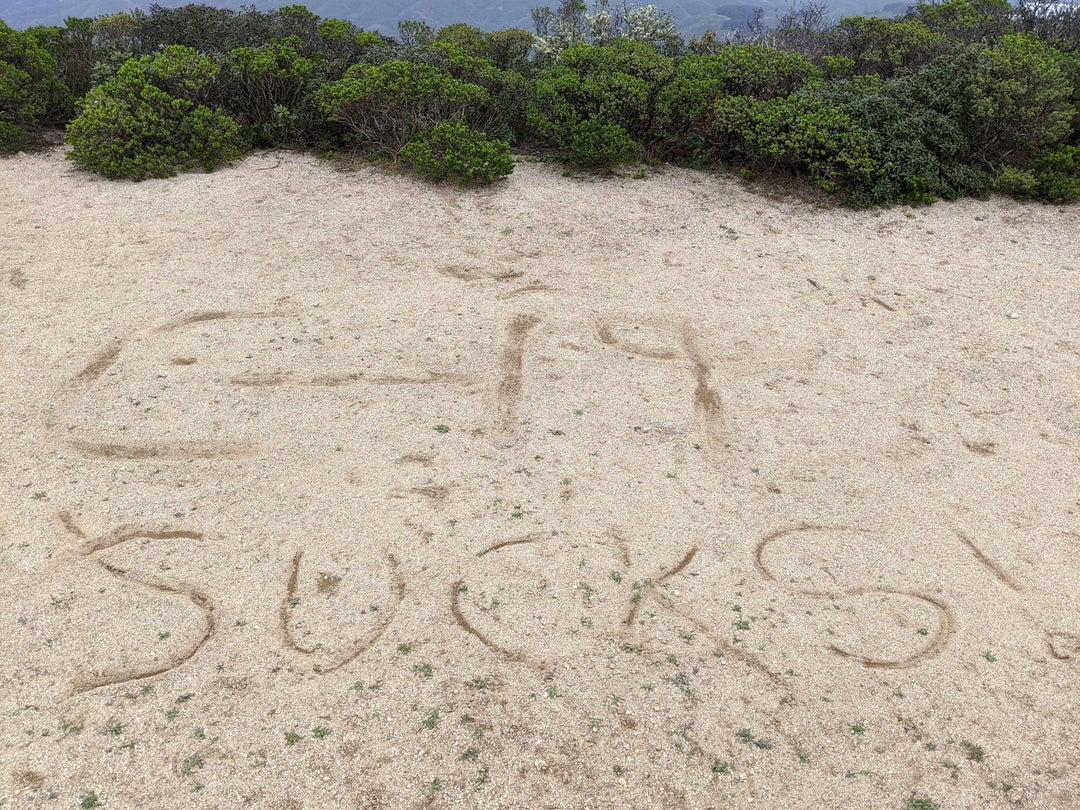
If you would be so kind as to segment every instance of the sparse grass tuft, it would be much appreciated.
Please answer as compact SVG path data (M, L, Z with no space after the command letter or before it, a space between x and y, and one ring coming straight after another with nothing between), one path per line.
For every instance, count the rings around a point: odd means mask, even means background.
M204 767L205 763L200 755L197 753L189 756L183 760L180 766L180 773L185 776L189 775L195 771Z
M431 679L433 676L433 668L431 664L427 662L413 666L412 672L415 674L425 679Z
M984 762L985 758L985 750L980 746L966 740L961 742L961 745L964 750L966 757L971 761L978 763Z

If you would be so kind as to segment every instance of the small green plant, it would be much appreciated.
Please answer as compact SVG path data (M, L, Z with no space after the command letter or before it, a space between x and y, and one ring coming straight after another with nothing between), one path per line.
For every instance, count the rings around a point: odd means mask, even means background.
M180 773L185 776L189 775L195 771L203 768L205 763L201 756L197 753L189 756L183 760L180 766Z
M753 733L748 729L744 728L737 732L736 737L739 741L745 744L750 745L762 750L771 750L774 746L770 740L763 738L755 738Z
M425 662L414 666L412 670L414 674L426 679L431 679L433 676L433 666L429 663Z
M60 724L60 729L63 733L62 737L65 737L80 733L84 727L82 723L65 721Z
M86 809L99 807L99 799L96 793L92 791L90 791L83 795L80 804L80 808Z
M453 179L465 185L486 185L513 172L509 144L492 139L483 133L469 128L462 118L439 123L413 137L400 153L400 160L425 178L434 181Z
M477 760L480 754L480 749L475 747L468 747L462 755L460 759L467 761L473 761Z
M452 429L447 425L443 424L439 424L434 427L435 431L439 433L447 433Z
M285 733L285 742L287 746L292 746L302 739L302 737L300 734L293 731L290 731Z
M436 729L441 719L439 709L433 709L422 721L422 726L430 730Z
M312 732L313 736L317 739L323 739L330 735L331 729L326 727L318 726L313 728Z
M980 746L966 740L961 742L961 747L964 749L965 755L969 760L978 763L982 763L985 759L985 750Z
M905 804L905 810L940 810L940 805L928 798L911 796Z

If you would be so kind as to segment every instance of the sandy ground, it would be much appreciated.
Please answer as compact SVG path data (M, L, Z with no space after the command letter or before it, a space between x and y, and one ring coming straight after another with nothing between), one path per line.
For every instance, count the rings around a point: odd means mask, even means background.
M78 171L58 152L0 160L0 807L115 808L621 807L908 808L1079 807L1080 796L1080 209L976 201L869 212L826 210L762 197L724 178L673 170L646 179L567 179L551 166L521 163L510 180L480 192L434 187L369 169L343 174L303 154L258 154L222 171L138 184L107 182Z

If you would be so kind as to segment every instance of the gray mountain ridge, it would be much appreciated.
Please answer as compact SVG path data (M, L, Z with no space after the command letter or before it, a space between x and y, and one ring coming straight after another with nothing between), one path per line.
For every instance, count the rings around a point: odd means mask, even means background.
M454 22L464 22L487 31L510 27L533 29L530 10L539 5L557 5L557 0L546 2L534 0L311 0L302 4L320 17L346 19L368 30L394 35L399 20L424 20L437 29ZM721 0L671 0L653 4L673 14L684 37L699 35L707 30L721 31L744 26L758 8L764 9L767 22L792 7L788 0L768 0L740 3ZM0 19L16 30L38 25L62 25L67 17L89 17L148 8L150 0L0 0ZM891 16L902 13L911 3L882 0L837 0L828 4L830 16L837 18L850 15ZM212 0L204 5L235 9L252 5L263 11L289 4L284 2L250 2L246 0ZM158 5L171 8L187 5L189 0L159 0Z

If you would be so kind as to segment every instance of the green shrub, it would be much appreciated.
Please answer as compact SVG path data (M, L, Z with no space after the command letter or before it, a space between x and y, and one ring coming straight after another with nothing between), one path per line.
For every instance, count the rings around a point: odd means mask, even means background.
M229 52L225 65L226 86L230 89L222 99L228 109L246 129L250 140L257 145L277 144L296 137L299 129L297 117L315 78L315 61L299 52L304 45L296 36L283 40L275 41L261 48L240 47Z
M995 189L1003 193L1021 199L1031 199L1037 196L1037 181L1032 171L1020 169L1012 166L1004 166L995 180Z
M592 168L605 168L626 159L651 129L658 93L674 72L674 61L661 55L651 46L621 38L613 45L603 47L585 44L572 45L560 53L556 64L538 74L535 84L535 100L529 109L529 123L536 134L567 152L571 162ZM605 148L596 141L603 133L616 139L610 148Z
M56 78L57 66L55 59L29 34L11 29L0 20L0 151L14 151L23 144L26 127L43 121L56 120L66 106L69 98L66 87Z
M713 107L713 125L722 156L766 173L784 171L807 176L823 190L832 193L863 185L873 176L875 168L866 134L848 114L814 95L807 93L762 100L745 96L723 97Z
M489 32L485 35L489 45L490 56L496 67L502 70L510 70L524 74L530 71L529 55L533 47L534 35L526 30L518 28L507 28Z
M1021 199L1030 199L1048 202L1072 202L1080 199L1080 146L1069 146L1035 155L1032 169L1022 169L1012 166L1003 166L996 180L995 186L999 191Z
M1077 69L1076 58L1067 56L1032 35L1009 34L1001 37L992 47L973 45L974 60L969 89L975 118L977 157L991 165L1003 161L1026 168L1034 152L1044 151L1070 135L1077 108L1073 102L1077 89L1072 79Z
M715 53L699 56L688 56L680 60L673 79L659 91L656 115L656 135L667 143L666 153L677 154L690 132L711 141L712 108L716 100L723 96L741 96L765 100L792 93L803 86L820 84L823 72L801 53L780 51L756 45L722 46Z
M179 45L209 53L222 54L235 47L249 43L248 38L241 33L241 27L237 25L239 13L230 9L213 7L209 5L192 3L175 8L169 8L154 4L148 13L137 9L128 14L113 15L115 24L123 25L123 17L130 18L130 34L136 40L135 47L118 44L118 49L148 54L165 47ZM270 26L264 26L260 33L268 32Z
M455 23L437 30L434 41L455 45L471 57L482 59L491 58L491 43L480 29L463 23Z
M189 47L172 45L165 48L158 54L152 57L145 57L139 60L139 70L147 82L173 96L194 101L204 101L209 97L213 85L219 73L219 67L213 60Z
M349 69L342 79L322 87L317 94L318 101L325 114L348 127L361 144L396 158L407 143L418 133L448 119L463 117L488 103L491 95L481 86L460 81L430 65L398 60L392 60L379 65L356 65Z
M590 118L575 124L569 129L566 145L575 164L592 169L603 169L615 166L628 161L636 149L638 145L625 129L618 124L596 118Z
M183 45L194 48L221 63L230 52L240 48L262 49L276 41L292 41L291 47L303 56L316 60L324 67L331 78L339 78L348 66L356 62L364 48L387 41L375 34L366 33L350 22L338 19L323 19L302 5L285 5L273 11L260 11L250 4L236 10L191 3L173 9L152 3L148 13L137 9L133 12L99 16L92 21L95 49L101 53L119 52L135 55L154 55L170 45Z
M856 60L846 56L838 55L823 55L821 61L826 80L844 79L850 77L856 72L857 64Z
M830 57L847 56L853 61L852 71L863 75L876 74L888 79L900 72L916 70L953 47L945 35L931 30L922 20L914 18L887 19L860 17L843 18L829 32Z
M65 86L70 94L71 104L65 105L64 114L71 115L74 99L82 96L91 87L91 73L97 58L97 48L93 40L93 20L88 18L68 18L64 26L40 26L25 30L56 60L56 76Z
M885 81L872 77L832 84L821 90L822 97L849 116L864 134L875 169L863 182L849 185L844 192L846 202L857 206L884 205L898 202L925 203L938 198L950 199L967 195L981 195L988 189L990 177L986 172L970 164L972 145L964 124L967 107L965 96L966 77L949 59L914 74Z
M0 154L5 153L18 151L25 141L25 134L22 128L10 123L4 121L0 121Z
M1072 202L1080 199L1080 145L1072 145L1036 154L1033 160L1033 169L1037 184L1038 199L1051 202Z
M432 53L438 54L439 65L443 71L459 81L479 86L488 91L490 98L486 104L471 109L467 115L470 126L502 140L514 142L524 134L527 126L527 109L532 97L532 85L526 77L516 72L499 69L490 59L473 56L457 45L448 42L438 41L431 46Z
M925 23L930 30L945 35L948 39L966 43L981 42L1001 35L1010 29L1013 11L1008 0L919 0L911 12L912 17Z
M68 126L67 139L71 149L67 156L84 168L109 177L139 179L172 176L177 170L200 166L208 171L240 154L238 126L232 118L193 100L205 92L216 71L211 61L182 46L172 46L157 57L145 57L125 63L114 77L90 91L79 106L79 114ZM175 95L160 86L159 81L181 95Z
M130 13L122 12L94 17L91 26L91 36L98 54L118 52L133 54L144 47L144 32L140 30L146 15L138 9ZM145 47L149 49L164 47L165 44L147 43Z
M426 178L433 180L456 179L465 185L488 184L498 178L508 176L513 170L509 147L505 142L490 139L483 133L470 129L463 119L442 122L415 135L401 151L401 160Z
M1013 18L1017 32L1034 34L1044 41L1062 51L1080 54L1080 5L1048 2L1047 0L1018 0L1013 5Z

